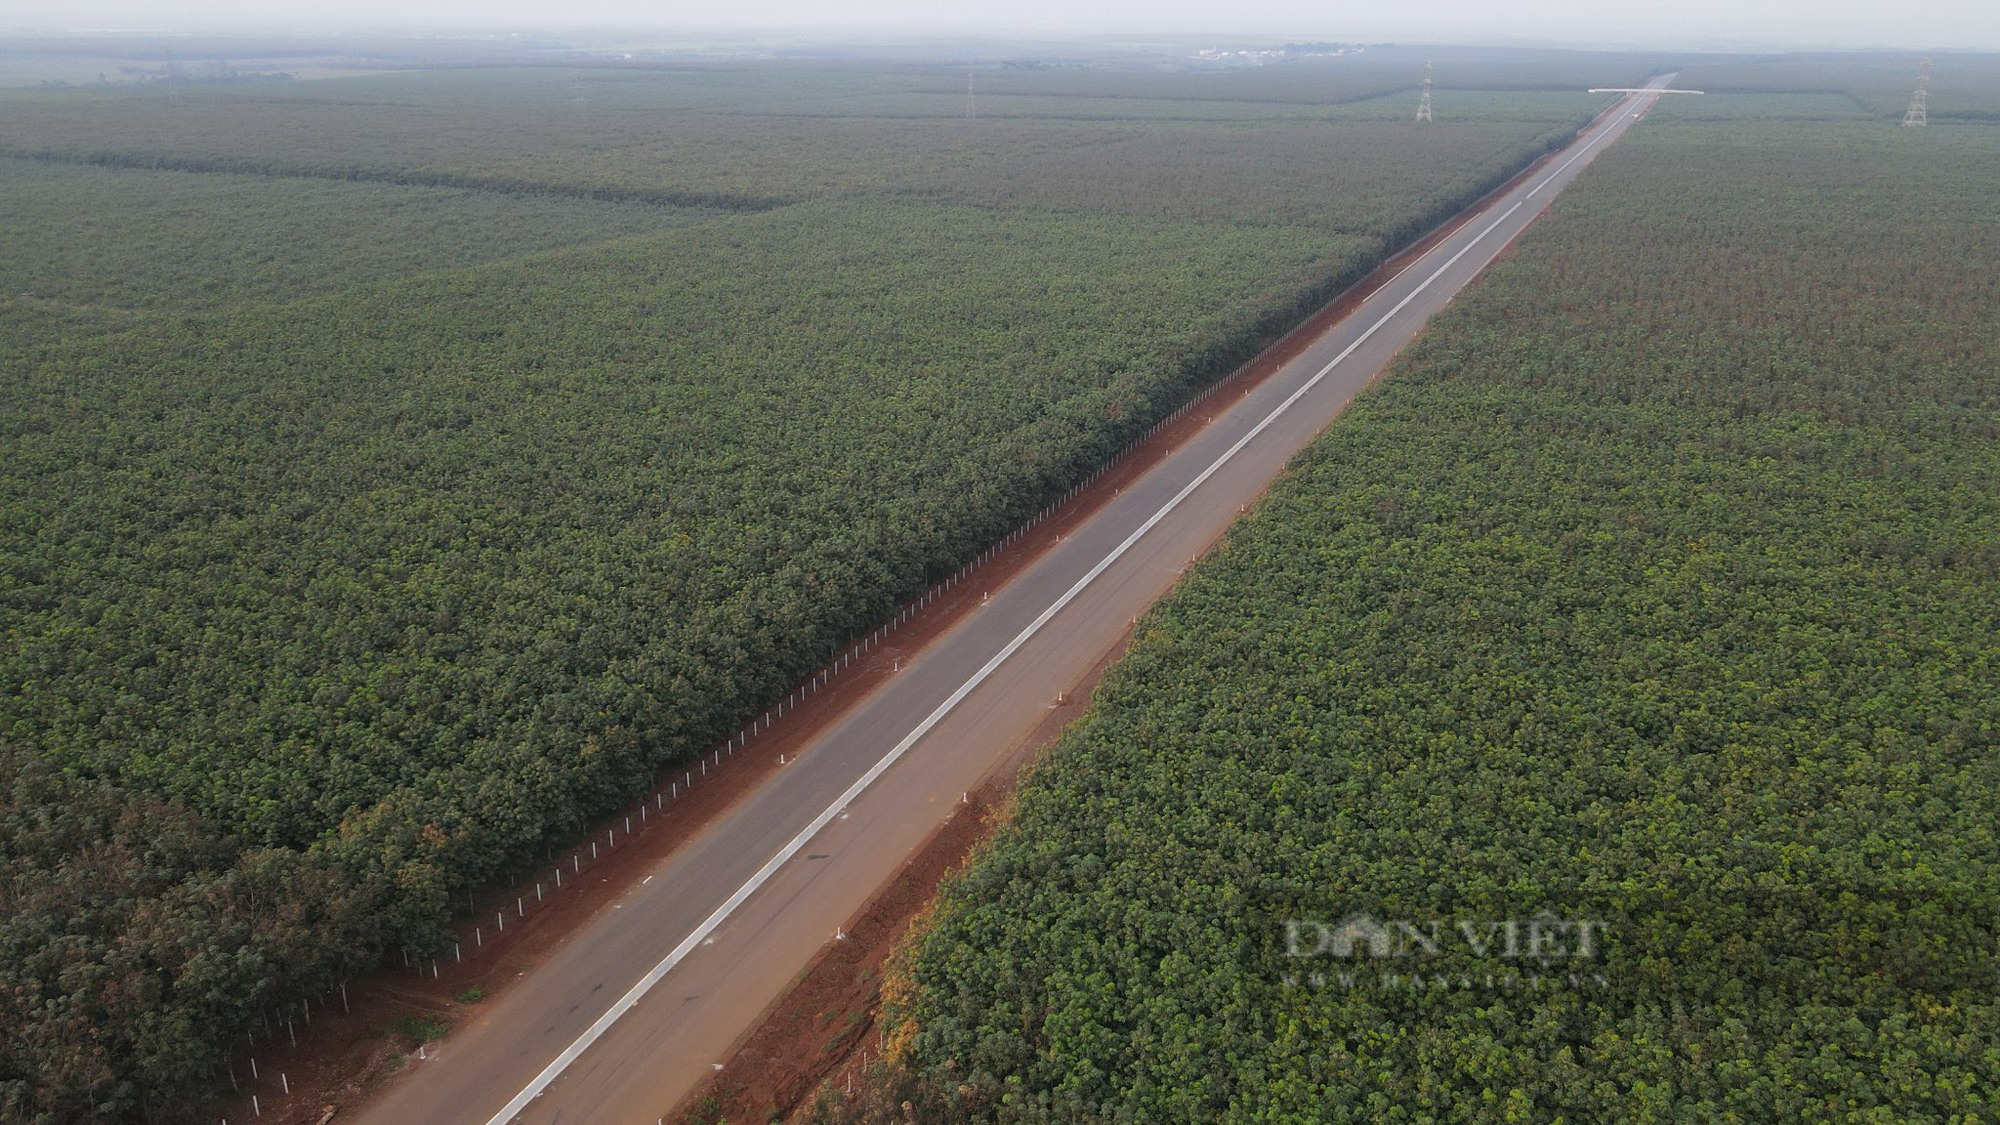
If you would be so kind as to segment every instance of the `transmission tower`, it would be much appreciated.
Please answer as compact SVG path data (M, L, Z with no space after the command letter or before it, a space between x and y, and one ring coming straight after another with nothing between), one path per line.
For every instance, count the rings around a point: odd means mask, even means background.
M1925 126L1927 122L1927 96L1930 79L1929 73L1931 60L1927 58L1920 63L1918 82L1902 124L1906 126Z
M967 72L965 116L968 120L976 117L976 112L974 94L974 65L969 61Z
M1432 105L1432 62L1427 61L1424 72L1421 96L1415 119L1420 122L1428 122L1433 121Z

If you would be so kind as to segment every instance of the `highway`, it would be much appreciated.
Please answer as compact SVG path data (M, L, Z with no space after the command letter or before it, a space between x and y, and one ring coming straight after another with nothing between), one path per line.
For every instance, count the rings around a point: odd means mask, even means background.
M356 1119L370 1124L653 1122L707 1077L827 940L1045 716L1048 704L1085 674L1179 575L1445 304L1532 222L1564 186L1658 98L1630 94L1546 165L1418 259L1280 370L1245 393L1225 392L1203 406L1214 420L913 659L786 765L697 838L661 863L564 946L382 1090Z

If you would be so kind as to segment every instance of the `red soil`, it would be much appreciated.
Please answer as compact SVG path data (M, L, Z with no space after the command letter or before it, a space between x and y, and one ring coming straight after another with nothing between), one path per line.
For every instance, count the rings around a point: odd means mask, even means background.
M596 913L766 780L770 753L797 755L882 682L898 661L910 659L978 604L974 586L961 582L935 589L932 601L754 737L760 755L725 756L684 789L678 771L658 798L615 816L579 847L556 857L521 885L479 892L462 930L462 958L383 968L307 1005L311 1022L279 1023L229 1064L239 1094L221 1111L225 1120L329 1123L417 1053L425 1020L450 1025L530 971L591 922ZM847 928L850 939L820 954L739 1048L724 1070L730 1077L687 1103L713 1097L729 1120L763 1120L795 1109L825 1079L859 1062L870 1047L881 964L910 921L931 900L940 879L991 833L994 811L1008 806L1019 768L1076 716L1111 656L1106 657L1037 731L875 897ZM978 565L979 589L997 590L1208 422L1198 404L1163 424L1036 524ZM1478 212L1483 200L1386 262L1210 390L1212 395L1250 390L1288 362L1397 273ZM1495 195L1542 168L1545 157L1512 178ZM558 865L564 870L560 890L552 877Z

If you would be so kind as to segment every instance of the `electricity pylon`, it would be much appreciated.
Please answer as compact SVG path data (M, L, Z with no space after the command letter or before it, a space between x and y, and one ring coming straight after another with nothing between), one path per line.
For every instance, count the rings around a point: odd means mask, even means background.
M1930 79L1929 72L1931 60L1927 58L1921 61L1917 87L1913 94L1911 103L1902 122L1903 126L1925 126L1927 122L1927 95Z

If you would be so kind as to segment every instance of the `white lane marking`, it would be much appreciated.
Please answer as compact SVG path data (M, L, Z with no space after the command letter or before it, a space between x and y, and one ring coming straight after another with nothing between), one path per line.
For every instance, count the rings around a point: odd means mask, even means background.
M1614 115L1588 142L1532 189L1525 198L1532 198L1559 176L1600 141L1612 132L1620 118ZM1627 99L1629 104L1637 100L1640 95L1634 95Z
M1418 258L1413 260L1400 269L1377 288L1376 293L1389 289L1406 274L1416 269L1433 254L1449 243L1449 235L1437 244L1424 251ZM1576 155L1572 157L1534 189L1527 194L1531 196L1537 192L1578 157L1582 155L1580 150ZM1616 111L1618 107L1614 107L1613 110L1606 110L1606 116L1600 119L1608 130L1611 122L1616 120ZM1595 144L1597 139L1593 139L1589 144ZM1455 229L1451 234L1458 234Z
M486 1123L504 1125L518 1115L657 983L699 945L712 944L710 935L832 819L846 815L846 807L1087 587L1196 490L1456 264L1524 206L1525 197L1507 209L1226 450L1059 597L783 847Z

